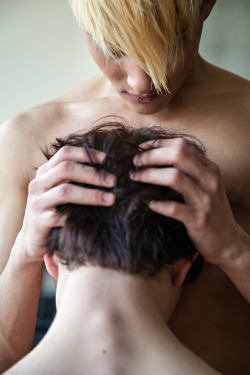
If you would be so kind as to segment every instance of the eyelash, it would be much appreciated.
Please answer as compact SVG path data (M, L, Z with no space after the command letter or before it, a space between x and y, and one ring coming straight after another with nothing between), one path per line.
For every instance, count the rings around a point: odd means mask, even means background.
M110 48L110 50L113 58L114 57L116 59L122 58L122 57L126 55L121 51L116 51L111 49L113 48Z

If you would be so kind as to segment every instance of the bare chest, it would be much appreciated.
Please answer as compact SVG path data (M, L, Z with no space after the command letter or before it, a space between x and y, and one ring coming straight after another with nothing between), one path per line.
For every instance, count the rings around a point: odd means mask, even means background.
M225 374L245 374L250 372L249 346L250 328L250 305L241 297L232 284L221 271L214 266L209 265L204 271L200 278L193 284L187 285L184 289L179 303L170 321L170 327L180 340L199 356L211 365L220 371Z

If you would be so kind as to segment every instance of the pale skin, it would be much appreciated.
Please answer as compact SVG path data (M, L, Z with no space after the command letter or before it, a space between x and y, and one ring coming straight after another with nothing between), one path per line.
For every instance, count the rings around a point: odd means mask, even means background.
M45 260L48 271L58 279L56 296L57 304L57 314L47 334L34 350L4 374L8 375L27 374L44 374L44 364L46 364L46 373L52 374L105 374L114 375L118 374L129 375L143 374L148 375L159 374L214 375L219 373L206 364L185 347L172 333L166 325L180 295L180 284L190 266L190 262L177 260L169 269L164 271L154 280L149 280L145 278L95 266L81 266L73 270L69 270L57 261L45 256Z
M139 103L128 98L127 92L140 96L149 95L151 88L151 80L130 57L123 56L119 65L113 61L107 62L86 36L91 54L103 72L66 95L52 102L30 110L18 116L0 128L1 174L0 194L1 204L0 220L1 266L3 270L13 246L13 254L23 254L16 263L10 261L0 282L1 301L12 297L9 316L12 335L8 337L8 332L3 332L3 337L7 337L14 361L24 355L30 347L36 318L35 313L42 275L42 259L44 249L37 249L37 240L43 239L53 225L57 225L56 218L49 223L46 218L50 217L54 207L58 202L58 188L63 202L69 202L77 195L78 203L104 204L103 197L92 192L76 192L62 186L52 190L47 181L46 174L53 176L55 185L79 178L78 167L72 168L79 159L75 151L62 153L62 159L49 162L39 170L37 176L34 168L45 162L39 147L49 143L57 136L64 136L71 132L89 128L94 121L104 116L117 113L133 124L159 124L167 128L194 135L205 144L209 161L204 158L200 159L185 142L173 144L159 144L158 151L145 154L141 160L145 165L149 165L157 158L159 164L171 161L180 168L171 175L165 170L150 170L137 178L160 184L168 184L189 193L185 207L174 207L165 202L161 207L151 204L153 209L177 218L181 216L194 242L199 245L198 249L208 260L217 266L208 266L194 285L185 286L176 310L170 322L170 327L184 343L202 358L223 373L234 374L248 373L250 366L248 358L249 330L249 305L242 296L249 300L250 255L249 244L249 167L249 84L246 80L213 66L202 59L196 52L202 27L202 19L196 40L191 50L187 51L185 69L172 73L172 95L166 93L150 103ZM16 267L26 267L25 276L21 285L11 275L16 273ZM27 198L29 182L36 176L35 181L31 185L24 226L22 224ZM83 173L81 178L93 181L95 174ZM180 171L190 172L190 164L195 179L189 178ZM69 171L63 170L65 161L72 163ZM230 202L231 211L224 192L224 185ZM22 316L31 324L24 327ZM13 308L18 309L18 320L14 313ZM112 204L115 198L111 198L106 204ZM29 301L29 305L23 304L23 298ZM8 294L6 294L4 285L8 285ZM28 224L32 217L32 227ZM213 254L208 243L212 244ZM208 1L208 8L213 3Z

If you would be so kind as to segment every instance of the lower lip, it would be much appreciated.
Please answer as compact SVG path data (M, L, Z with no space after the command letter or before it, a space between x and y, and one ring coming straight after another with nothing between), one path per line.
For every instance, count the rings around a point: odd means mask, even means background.
M144 97L137 96L129 93L126 93L131 100L135 102L143 104L145 103L149 103L157 99L160 96L157 93L150 96Z

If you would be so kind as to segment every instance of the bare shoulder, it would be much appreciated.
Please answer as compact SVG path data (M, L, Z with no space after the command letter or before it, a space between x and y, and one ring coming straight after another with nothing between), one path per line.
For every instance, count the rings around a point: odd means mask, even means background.
M250 81L238 75L208 63L206 63L207 67L207 79L205 83L208 89L211 89L214 93L216 100L220 95L220 103L227 105L232 104L230 113L237 112L239 108L246 110L241 115L250 114L249 98L250 100Z
M68 92L57 99L55 102L72 102L72 101L76 102L81 101L81 102L93 100L103 98L109 96L113 92L114 95L116 93L107 79L101 72L100 74L94 76L89 79L83 83Z
M30 173L35 164L41 164L44 160L41 151L42 148L50 142L57 136L62 136L88 127L96 120L100 117L108 115L112 112L112 108L107 105L108 97L113 94L103 74L92 78L59 98L27 110L15 116L0 126L0 140L1 148L0 150L1 156L8 155L9 161L11 156L15 159L18 151L20 161L21 159L28 173L27 179L31 179Z
M56 116L55 106L47 104L28 110L13 117L0 126L0 147L1 161L6 160L15 169L19 167L20 163L22 163L23 169L27 164L28 169L35 165L35 156L44 136L42 135L45 133L49 123L53 121ZM31 179L29 175L26 175L27 179ZM1 166L4 166L3 162Z
M230 72L217 68L215 74L215 83L217 83L217 88L215 94L215 100L219 109L221 106L221 123L223 124L223 128L225 132L225 137L231 140L230 145L232 149L236 148L240 153L244 152L244 156L245 158L250 156L248 150L249 150L250 130L250 81Z
M223 142L228 145L228 149L232 151L237 149L241 152L246 151L247 146L249 148L250 130L250 82L246 79L225 70L203 61L202 69L204 73L201 83L193 96L193 102L199 110L196 116L199 120L202 118L206 126L200 127L207 141L210 142L210 148L213 149L213 145L217 146ZM245 154L245 158L248 156Z

